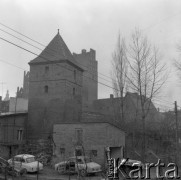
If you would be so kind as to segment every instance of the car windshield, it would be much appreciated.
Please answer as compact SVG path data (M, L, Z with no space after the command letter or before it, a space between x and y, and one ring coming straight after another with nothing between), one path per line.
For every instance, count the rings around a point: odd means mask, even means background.
M35 162L35 158L34 157L30 157L26 159L27 164L28 163Z

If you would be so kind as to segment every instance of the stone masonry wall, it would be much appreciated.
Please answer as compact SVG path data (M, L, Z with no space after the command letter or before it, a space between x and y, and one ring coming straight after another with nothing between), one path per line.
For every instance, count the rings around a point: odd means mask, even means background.
M82 95L83 105L84 109L88 109L88 107L92 104L94 100L97 100L98 96L98 84L97 82L98 78L98 74L96 56L96 51L92 49L88 52L87 53L85 49L83 49L81 54L79 54L73 53L74 57L81 67L85 70L83 74L83 86Z
M76 120L77 122L79 119L79 115L81 111L81 106L82 76L82 72L78 69L71 65L65 62L63 62L58 65L53 63L49 64L49 63L33 65L30 66L29 99L29 109L28 138L47 138L52 131L53 124L58 123ZM48 89L46 93L46 89L45 91L46 85ZM48 66L48 72L47 68Z
M82 144L84 149L86 153L86 155L90 155L89 154L92 150L97 151L97 155L96 155L92 157L93 161L94 161L103 165L104 165L106 159L105 158L105 149L107 146L116 147L125 146L125 136L124 132L119 129L118 128L107 123L84 123L74 124L70 123L70 124L66 123L68 124L58 124L54 125L54 132L53 136L56 147L54 148L54 152L56 156L57 160L59 162L68 158L75 155L76 139L76 130L82 130L82 138L83 142ZM64 148L65 152L61 152Z

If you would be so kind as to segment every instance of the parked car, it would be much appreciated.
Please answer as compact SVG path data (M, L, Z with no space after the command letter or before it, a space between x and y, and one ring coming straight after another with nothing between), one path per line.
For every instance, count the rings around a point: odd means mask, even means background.
M21 155L17 155L13 158L8 160L8 161L12 166L14 162L14 167L19 168L21 167L22 168L26 169L27 172L35 172L43 170L43 164L35 160L35 156L27 154L19 154Z
M65 161L55 164L55 170L57 170L60 174L69 173L80 173L81 176L86 176L88 174L97 173L102 171L101 169L101 165L98 164L94 162L92 162L90 158L83 156L78 156L76 157L72 157Z
M13 168L13 166L11 166L8 162L8 161L1 157L0 158L0 173L6 174L5 173L12 176L17 176L22 175L27 172L24 170L26 169L21 168L17 169L19 168Z
M139 168L137 167L142 167L143 170L144 166L142 162L137 160L129 159L121 159L121 161L127 161L123 164L125 165L122 165L122 167L125 171L126 172L129 174L130 171Z
M143 163L140 161L136 160L128 159L125 164L125 165L130 166L134 166L132 165L137 166L143 166Z

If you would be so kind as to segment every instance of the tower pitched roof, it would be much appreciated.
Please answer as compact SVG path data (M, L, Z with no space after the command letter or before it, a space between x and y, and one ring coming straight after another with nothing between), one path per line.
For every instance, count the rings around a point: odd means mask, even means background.
M29 64L39 63L46 62L54 62L62 60L67 60L69 61L80 68L80 67L74 58L67 46L63 39L59 33L59 30L57 34L51 41L40 54L39 56L32 60L31 60Z

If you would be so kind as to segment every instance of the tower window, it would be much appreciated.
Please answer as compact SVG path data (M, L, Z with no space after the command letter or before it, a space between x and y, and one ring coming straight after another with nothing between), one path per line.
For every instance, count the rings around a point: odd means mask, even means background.
M74 70L74 80L76 80L76 70Z
M75 94L75 88L73 88L73 97Z
M46 66L45 69L45 73L48 73L49 71L49 66Z
M48 85L44 86L44 92L47 93L48 93L48 86L46 86Z

